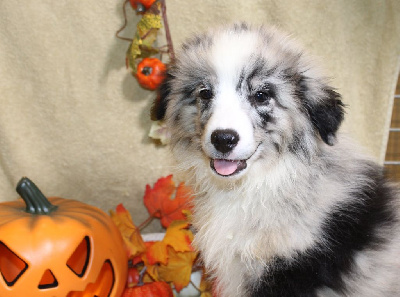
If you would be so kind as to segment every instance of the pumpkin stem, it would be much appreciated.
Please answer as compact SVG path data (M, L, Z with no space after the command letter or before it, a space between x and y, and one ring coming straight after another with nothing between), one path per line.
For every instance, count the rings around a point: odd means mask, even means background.
M57 209L57 206L51 204L49 201L34 183L27 177L23 177L18 183L16 189L17 192L21 197L24 201L26 205L26 212L32 214L49 214Z

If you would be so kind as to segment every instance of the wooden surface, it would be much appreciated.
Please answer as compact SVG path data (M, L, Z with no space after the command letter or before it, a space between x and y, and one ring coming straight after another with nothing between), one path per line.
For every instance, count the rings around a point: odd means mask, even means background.
M395 161L400 162L400 131L390 131L386 155L385 161ZM395 97L392 115L391 126L392 129L400 129L400 98ZM386 164L385 168L387 171L388 176L399 181L400 181L400 164ZM400 95L400 75L397 83L395 95Z

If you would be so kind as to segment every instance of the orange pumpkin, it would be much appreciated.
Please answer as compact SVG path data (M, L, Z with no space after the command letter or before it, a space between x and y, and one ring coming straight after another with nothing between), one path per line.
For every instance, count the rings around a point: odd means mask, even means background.
M144 58L138 65L136 75L138 81L141 86L148 89L153 90L157 89L164 79L165 75L166 68L165 64L160 61L159 59L155 58Z
M119 297L122 293L126 283L127 271L127 254L120 234L108 215L99 209L77 201L54 197L47 199L29 179L23 177L16 188L23 200L0 203L0 273L0 296L15 297L27 296L54 297Z
M129 288L126 288L122 296L120 297L173 297L173 293L171 288L167 283L163 282L153 282L151 283L147 283L143 285Z

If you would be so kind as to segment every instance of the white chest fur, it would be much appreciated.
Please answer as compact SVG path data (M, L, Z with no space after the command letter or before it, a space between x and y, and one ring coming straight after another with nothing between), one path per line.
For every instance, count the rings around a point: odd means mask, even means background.
M302 251L310 247L320 235L321 223L329 210L333 205L335 199L328 199L315 204L315 200L320 198L311 195L305 187L306 183L298 184L297 182L280 179L280 173L275 173L273 181L266 178L249 177L242 185L222 190L215 187L204 189L205 195L197 197L194 224L198 231L196 235L195 243L200 250L206 266L218 276L218 280L227 291L222 296L246 296L244 289L244 280L252 279L255 281L267 269L269 260L273 257L278 256L291 257L295 251ZM325 193L336 192L328 186Z

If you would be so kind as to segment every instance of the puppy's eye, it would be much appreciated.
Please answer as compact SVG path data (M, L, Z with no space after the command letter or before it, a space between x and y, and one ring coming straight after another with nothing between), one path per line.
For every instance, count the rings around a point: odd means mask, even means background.
M199 95L201 99L203 99L207 100L212 98L213 96L213 94L211 90L207 89L202 89L201 91L200 89Z
M273 96L272 92L268 90L264 90L266 91L257 91L254 95L253 97L255 102L260 104L263 103L267 103Z

